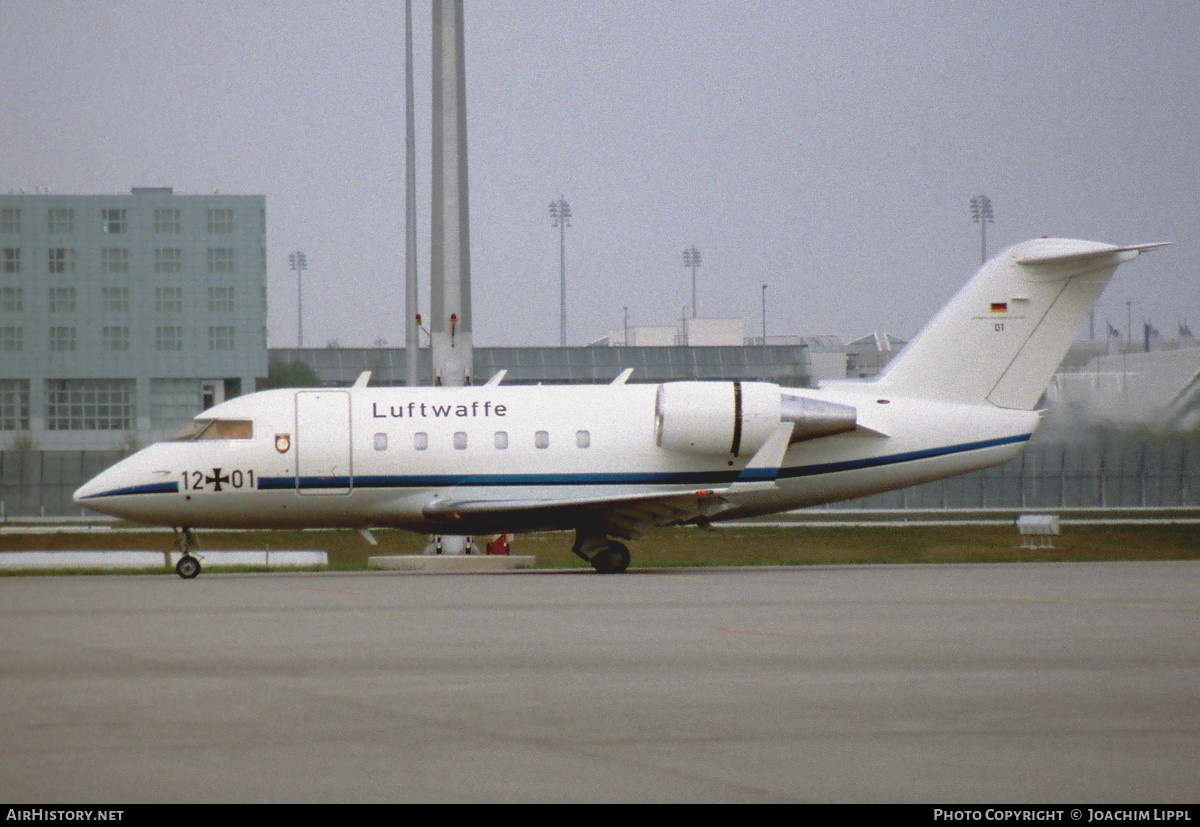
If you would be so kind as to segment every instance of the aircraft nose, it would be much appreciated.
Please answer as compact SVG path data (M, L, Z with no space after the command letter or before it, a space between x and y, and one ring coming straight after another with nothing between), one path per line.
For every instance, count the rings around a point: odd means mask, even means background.
M97 496L106 488L102 482L107 473L101 473L86 482L75 491L73 495L74 502L81 505L89 505L85 501Z
M114 475L115 467L102 472L86 482L74 492L73 499L75 503L96 510L104 511L102 504L107 496L119 488Z
M155 485L147 476L142 460L135 455L122 461L93 477L74 492L73 498L76 503L89 509L118 516L126 516L135 506L136 497L127 496L168 489L162 484Z

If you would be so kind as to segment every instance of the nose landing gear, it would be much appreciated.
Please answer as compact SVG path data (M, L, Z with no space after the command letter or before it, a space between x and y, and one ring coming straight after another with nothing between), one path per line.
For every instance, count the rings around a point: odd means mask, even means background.
M184 579L192 579L198 576L201 571L200 557L191 555L191 548L199 549L199 545L191 529L186 526L181 529L176 530L176 543L180 550L181 556L175 567L177 574Z

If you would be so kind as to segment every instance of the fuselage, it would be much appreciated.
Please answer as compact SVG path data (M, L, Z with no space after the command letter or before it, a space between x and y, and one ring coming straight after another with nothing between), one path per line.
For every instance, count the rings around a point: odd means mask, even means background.
M845 433L803 440L789 446L769 486L742 486L753 452L694 453L663 447L656 405L659 384L594 386L481 386L461 388L371 388L270 390L230 400L200 415L195 432L147 447L96 477L76 492L77 502L96 510L147 524L196 527L395 527L425 533L475 533L574 528L569 524L514 515L503 508L479 510L449 526L430 506L447 497L477 501L622 497L668 491L721 490L730 507L713 519L730 519L837 501L950 476L1001 463L1018 454L1038 423L1037 412L876 396L873 386L848 384L836 390L782 390L857 409L857 427Z

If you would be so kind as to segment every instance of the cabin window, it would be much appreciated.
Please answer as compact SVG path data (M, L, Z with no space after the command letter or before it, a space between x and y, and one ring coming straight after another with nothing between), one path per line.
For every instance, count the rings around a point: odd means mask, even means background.
M456 450L465 450L468 445L468 441L466 432L460 432L455 432L453 436L453 445Z
M171 437L171 441L183 441L225 439L251 439L253 435L253 425L251 420L230 420L196 419L188 423Z
M581 430L576 432L576 441L577 447L582 449L590 447L590 432L586 430Z
M549 445L549 435L547 431L537 431L535 434L535 447L539 449L546 449Z
M424 432L415 432L413 436L414 448L419 451L427 450L429 442L428 439L428 434Z
M387 449L388 441L387 433L376 433L374 436L374 449L377 451L383 451Z
M501 450L507 449L508 445L508 433L503 431L499 431L494 433L494 448Z

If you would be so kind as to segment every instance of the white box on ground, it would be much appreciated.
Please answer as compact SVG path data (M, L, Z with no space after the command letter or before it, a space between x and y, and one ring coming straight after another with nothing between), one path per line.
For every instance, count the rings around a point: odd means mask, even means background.
M436 573L483 573L535 568L536 561L535 556L519 555L405 555L373 556L368 558L368 569L384 570Z
M1020 515L1017 519L1017 527L1019 534L1024 535L1044 536L1059 535L1059 517L1055 515Z
M0 570L63 570L72 569L95 570L140 570L173 568L181 556L179 552L119 550L73 550L69 551L17 551L0 553ZM266 568L315 568L328 566L328 556L326 551L300 550L262 551L248 550L222 551L197 551L196 555L205 569L215 569L235 567Z
M323 567L328 565L328 556L326 551L296 550L262 551L254 550L221 550L207 551L201 549L192 553L199 559L203 569L213 569L227 567L288 568L313 567ZM182 555L178 552L170 552L168 558L170 567L174 567Z
M166 564L164 552L146 551L81 550L77 551L47 551L7 552L0 555L0 568L10 570L95 569L145 569L162 568Z

